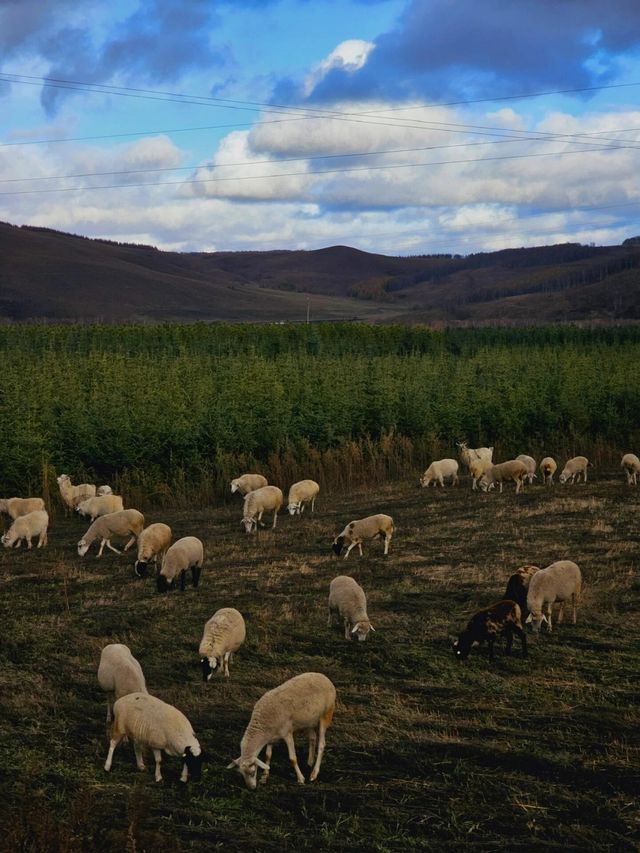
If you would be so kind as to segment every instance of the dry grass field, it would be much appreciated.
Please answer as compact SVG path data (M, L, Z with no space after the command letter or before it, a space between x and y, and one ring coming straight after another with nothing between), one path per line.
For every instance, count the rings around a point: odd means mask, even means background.
M419 490L415 483L390 485L374 492L321 495L314 517L281 517L277 529L248 538L240 528L241 501L190 512L147 512L147 522L168 521L176 537L192 534L204 539L206 559L200 588L158 595L153 579L136 579L131 556L77 557L74 546L87 524L59 513L53 520L47 549L0 553L0 802L0 849L8 851L55 851L364 850L637 850L640 839L640 778L638 680L640 658L639 491L625 486L619 472L599 473L585 486L530 487L525 494L472 494L467 480L455 490ZM126 643L142 664L150 691L185 711L211 758L200 783L180 785L180 760L163 756L164 782L155 785L150 760L144 773L136 771L130 744L117 749L111 774L102 770L107 751L105 702L95 679L101 647L110 642ZM337 686L338 704L318 782L298 787L281 742L274 750L270 783L251 793L225 765L239 754L239 743L256 699L292 675L311 670L326 673ZM552 633L530 638L530 659L522 660L517 640L510 659L498 652L494 665L477 649L464 664L454 658L449 641L475 610L501 598L510 571L527 562L543 566L563 557L575 560L583 570L585 589L576 627L566 621ZM205 621L221 606L236 606L246 618L248 639L231 664L231 678L202 683L197 649ZM350 573L365 587L375 632L366 643L345 642L340 630L327 628L327 594L332 577ZM379 511L392 513L398 530L385 560L378 540L341 561L330 550L331 540L347 521Z

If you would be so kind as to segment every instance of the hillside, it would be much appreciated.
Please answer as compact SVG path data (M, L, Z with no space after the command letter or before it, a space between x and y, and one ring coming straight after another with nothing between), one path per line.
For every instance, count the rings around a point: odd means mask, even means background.
M312 320L364 320L374 322L417 322L459 324L637 321L640 317L640 245L632 238L620 246L599 247L568 244L458 256L452 255L395 257L373 254L342 246L310 251L188 253L164 252L151 247L84 238L47 229L0 223L0 320L15 321L35 320L124 322L173 320L278 321L304 320L308 306Z

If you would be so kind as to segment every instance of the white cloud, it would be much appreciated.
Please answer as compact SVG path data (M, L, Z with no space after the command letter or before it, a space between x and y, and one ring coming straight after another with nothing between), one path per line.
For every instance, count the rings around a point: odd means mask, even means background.
M354 73L362 69L375 46L373 43L357 39L351 39L343 42L336 47L328 57L315 66L307 76L304 85L304 94L307 98L331 70L338 69L350 73Z

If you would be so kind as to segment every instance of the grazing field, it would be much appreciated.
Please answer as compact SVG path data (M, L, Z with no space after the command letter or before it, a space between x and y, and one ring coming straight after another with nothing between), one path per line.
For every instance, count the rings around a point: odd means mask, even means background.
M638 723L638 664L640 656L640 584L638 569L640 491L624 486L621 472L611 469L583 486L530 487L516 499L511 486L502 494L472 494L467 477L455 490L418 490L416 479L371 490L321 494L314 517L281 517L277 528L248 538L240 529L241 501L199 509L147 511L147 522L168 521L177 536L193 534L204 539L206 558L200 589L158 595L153 578L140 580L133 575L133 556L77 557L74 546L87 525L59 513L52 521L47 549L0 553L0 764L0 848L9 851L45 851L366 850L636 850L640 839ZM180 760L163 756L164 782L155 785L151 765L137 773L130 744L118 748L110 775L102 769L106 755L105 702L95 679L100 650L108 642L126 642L142 664L150 691L185 711L211 758L200 783L180 785ZM251 793L225 764L239 755L239 743L254 703L263 692L297 673L311 670L325 672L337 686L338 704L318 782L298 787L281 742L275 747L269 784ZM517 640L512 657L488 663L485 651L474 650L466 663L455 660L449 642L476 609L501 598L510 571L527 562L543 566L563 557L579 562L586 584L576 626L567 620L552 633L530 638L530 660L522 660ZM231 677L202 684L197 650L204 622L221 606L238 607L247 621L247 641L231 663ZM330 579L347 571L365 587L375 631L365 643L345 642L339 629L326 627ZM331 554L330 541L348 520L379 511L392 513L398 528L387 559L378 540L343 561Z

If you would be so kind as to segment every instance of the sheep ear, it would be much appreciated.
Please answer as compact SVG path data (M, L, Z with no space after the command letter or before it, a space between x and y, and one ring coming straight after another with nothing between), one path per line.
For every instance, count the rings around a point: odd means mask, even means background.
M374 629L373 625L370 625L370 630L373 632L375 632L375 627Z
M226 769L232 769L235 767L239 767L240 763L240 758L232 760L232 761L228 764Z
M264 762L258 758L256 758L256 765L263 770L268 771L269 769L269 765L268 765Z
M352 634L356 633L359 629L360 627L360 623L356 623L352 629L351 632Z
M529 614L526 620L525 619L525 624L528 624L532 622L532 615L530 612Z
M542 614L542 622L548 623L548 619L547 619L546 615Z

